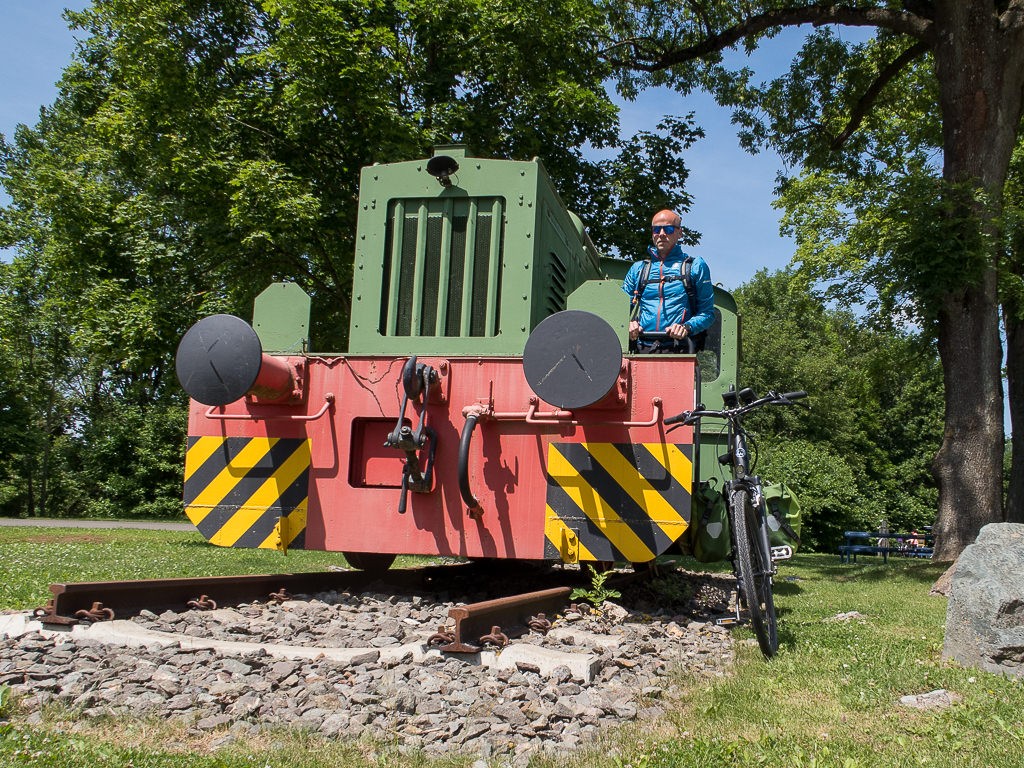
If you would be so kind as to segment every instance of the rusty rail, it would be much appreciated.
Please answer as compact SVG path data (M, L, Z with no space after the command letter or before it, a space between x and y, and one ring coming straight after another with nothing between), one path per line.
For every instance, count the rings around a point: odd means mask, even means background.
M357 571L336 571L290 574L255 575L55 584L49 585L53 596L45 607L35 610L35 618L45 625L58 626L74 625L81 620L93 621L102 619L125 618L146 610L157 612L167 610L184 611L191 607L200 609L254 601L280 600L283 595L310 594L331 590L361 590L377 580L392 587L427 583L437 568L421 569L398 569L382 574Z
M502 646L511 638L525 633L541 612L557 612L566 605L572 591L572 587L561 587L505 597L453 608L449 612L449 617L455 620L455 628L450 632L443 630L431 639L436 643L447 641L440 649L445 652L464 653L476 653L487 643Z
M512 639L532 630L546 633L551 624L546 615L559 612L569 603L573 588L566 586L508 596L453 608L449 612L449 618L455 621L453 630L443 626L430 640L431 644L439 646L441 651L451 653L477 653L486 645L502 647ZM650 572L615 573L608 581L608 587L622 586L638 579L649 578Z
M53 596L45 607L35 610L35 618L45 625L60 626L130 617L146 610L154 612L214 609L218 606L258 601L278 602L300 594L308 595L331 590L358 592L373 584L377 588L420 589L433 590L450 587L452 582L466 577L478 584L481 576L479 563L407 569L397 569L381 573L357 571L337 571L289 574L256 575L55 584L49 586ZM449 609L449 618L454 620L454 628L441 627L429 642L448 653L476 653L486 645L501 646L531 630L545 632L551 626L547 616L560 612L569 602L573 586L563 586L501 597ZM616 573L608 580L608 587L621 586L647 575L643 573ZM570 581L584 583L581 573L577 573Z

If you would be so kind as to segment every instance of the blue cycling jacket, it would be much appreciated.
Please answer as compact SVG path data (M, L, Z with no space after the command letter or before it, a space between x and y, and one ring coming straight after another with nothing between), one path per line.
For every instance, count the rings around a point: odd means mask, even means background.
M691 264L690 277L696 289L697 307L691 307L682 277L683 263L687 256L677 244L663 262L659 257L657 249L652 246L648 248L651 267L642 296L635 296L645 262L637 261L630 268L623 282L623 290L631 298L631 306L639 298L640 310L637 318L644 332L663 331L666 327L675 323L682 323L688 328L691 335L699 333L710 327L714 321L714 290L708 266L702 258L695 256Z

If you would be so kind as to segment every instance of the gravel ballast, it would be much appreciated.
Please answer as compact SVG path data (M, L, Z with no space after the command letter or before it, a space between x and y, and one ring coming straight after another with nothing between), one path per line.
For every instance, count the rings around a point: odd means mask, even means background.
M228 607L206 612L142 614L131 620L141 637L123 645L94 633L100 625L73 633L40 631L29 621L22 633L0 638L0 682L13 688L20 710L32 720L47 703L58 703L91 718L108 715L148 716L179 719L196 732L214 732L225 740L268 726L302 727L329 737L398 739L405 747L435 753L507 754L518 763L537 750L571 750L592 740L601 729L660 714L671 689L671 672L679 668L692 675L721 675L734 660L733 637L711 619L728 611L732 578L679 571L635 590L598 611L570 609L554 618L548 634L532 632L514 640L506 649L471 655L443 654L427 644L457 602L443 602L428 594L321 593L309 599ZM201 640L216 647L190 647L190 640Z

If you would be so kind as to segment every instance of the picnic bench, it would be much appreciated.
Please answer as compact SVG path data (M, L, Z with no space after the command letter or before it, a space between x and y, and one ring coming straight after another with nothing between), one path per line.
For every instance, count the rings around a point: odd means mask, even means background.
M841 562L857 562L857 555L880 555L886 563L890 554L901 557L932 558L934 539L933 533L897 533L882 531L845 531L844 536L844 544L839 547Z

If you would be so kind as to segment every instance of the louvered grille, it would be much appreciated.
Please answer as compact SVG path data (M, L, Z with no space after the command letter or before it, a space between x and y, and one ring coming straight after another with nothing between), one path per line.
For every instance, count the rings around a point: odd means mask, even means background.
M566 305L567 287L567 268L555 252L550 252L548 270L549 284L545 299L547 313L552 314L564 310Z
M499 332L503 235L503 200L499 198L444 199L391 201L388 213L380 325L380 332L386 336L493 336Z

